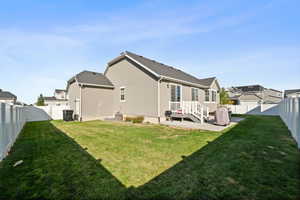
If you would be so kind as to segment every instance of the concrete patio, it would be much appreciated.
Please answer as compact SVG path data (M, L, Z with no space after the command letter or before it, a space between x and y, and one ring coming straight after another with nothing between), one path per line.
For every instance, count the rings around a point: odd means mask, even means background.
M213 123L213 120L208 121L210 122L198 123L187 121L179 121L175 120L171 121L165 121L161 122L161 124L174 127L178 127L190 129L196 129L212 131L221 131L236 124L244 119L245 118L233 117L232 116L230 124L226 126L222 126L216 125Z

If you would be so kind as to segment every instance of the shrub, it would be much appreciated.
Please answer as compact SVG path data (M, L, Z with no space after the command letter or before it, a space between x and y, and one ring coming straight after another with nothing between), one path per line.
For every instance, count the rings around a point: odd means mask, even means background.
M127 122L138 123L142 123L144 121L144 117L142 116L138 116L136 117L125 117L125 121Z
M133 118L132 122L135 123L142 123L144 121L144 117L142 116L138 116L134 118Z

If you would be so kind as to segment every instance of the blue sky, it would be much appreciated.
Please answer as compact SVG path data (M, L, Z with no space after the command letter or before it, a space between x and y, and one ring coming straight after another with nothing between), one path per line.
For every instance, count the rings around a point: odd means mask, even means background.
M65 88L67 80L77 73L83 70L89 70L103 72L107 62L117 56L123 51L128 50L179 68L200 78L216 76L224 88L234 85L259 84L276 89L285 89L300 88L300 0L214 0L185 1L151 0L141 1L53 0L32 0L20 1L13 0L0 2L0 88L14 92L22 102L33 103L39 94L52 95L54 88Z

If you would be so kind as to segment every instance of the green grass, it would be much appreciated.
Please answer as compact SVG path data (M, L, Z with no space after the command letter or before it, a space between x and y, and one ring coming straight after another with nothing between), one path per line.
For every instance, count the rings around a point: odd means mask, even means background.
M247 116L247 119L241 122L236 126L223 132L216 132L176 129L155 125L137 125L96 121L88 122L64 122L60 121L27 123L10 154L0 165L0 199L298 199L300 195L300 154L286 127L278 117L256 116ZM24 160L24 163L16 167L11 167L17 160Z

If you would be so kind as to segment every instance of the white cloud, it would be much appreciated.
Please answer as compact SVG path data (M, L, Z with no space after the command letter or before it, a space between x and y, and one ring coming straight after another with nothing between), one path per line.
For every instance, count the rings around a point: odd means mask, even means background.
M1 88L12 91L18 96L21 101L25 101L31 103L35 100L35 96L41 93L49 95L53 93L49 91L57 87L65 87L65 83L67 79L89 64L89 60L86 54L86 47L83 42L66 36L46 33L28 32L17 30L0 30L0 73L1 77L0 82Z
M223 15L220 9L213 9L204 4L199 4L197 5L188 7L183 7L161 11L151 12L144 7L138 9L122 12L109 13L109 15L102 14L94 19L83 24L79 24L70 26L57 26L54 30L55 33L62 34L77 38L87 42L98 40L98 42L106 44L120 44L136 42L143 40L164 39L168 39L180 36L211 32L226 28L237 26L246 22L252 18L265 7L259 9L255 8L231 15Z

